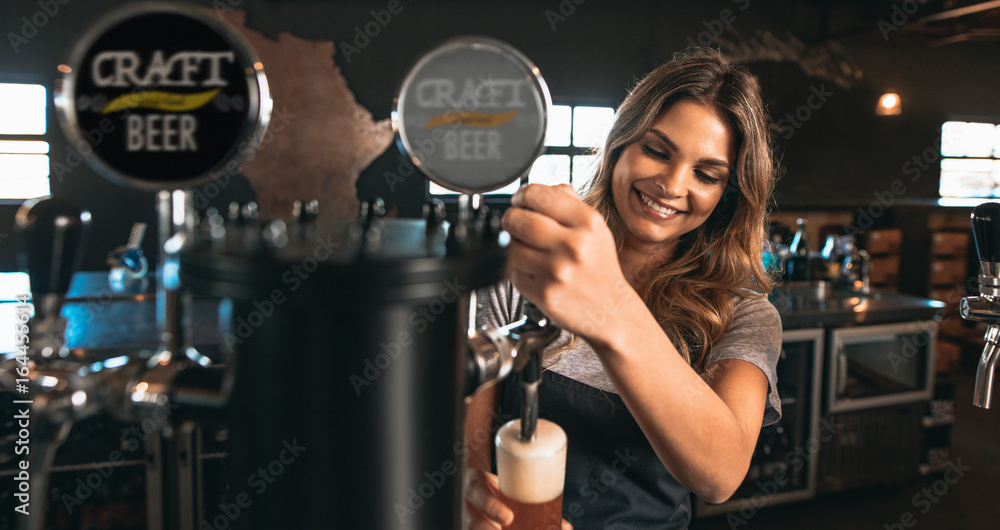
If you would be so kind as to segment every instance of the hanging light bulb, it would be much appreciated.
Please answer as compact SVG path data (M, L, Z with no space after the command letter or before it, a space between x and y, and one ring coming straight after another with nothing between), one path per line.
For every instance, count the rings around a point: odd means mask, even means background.
M881 116L898 115L901 113L901 99L899 95L894 92L887 92L880 97L880 98L876 108L876 114Z

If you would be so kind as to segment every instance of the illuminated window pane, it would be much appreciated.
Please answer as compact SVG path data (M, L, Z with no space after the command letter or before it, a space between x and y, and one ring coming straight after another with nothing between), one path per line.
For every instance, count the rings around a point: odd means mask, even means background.
M578 193L582 193L591 180L596 169L596 165L599 157L595 155L578 155L573 157L572 162L573 180L572 184Z
M50 194L49 183L49 161L47 155L33 154L0 154L0 172L3 176L2 183L2 197L13 199L24 199L44 196Z
M537 183L549 185L566 184L570 183L570 157L567 155L542 155L535 162L531 169L528 179L529 183Z
M553 105L549 114L545 140L545 146L570 146L571 117L571 107L563 105Z
M944 159L941 162L941 177L939 192L942 197L1000 197L1000 161L994 160Z
M610 129L611 124L614 118L614 110L609 107L590 107L578 106L573 109L573 145L579 147L598 147L602 146Z
M496 195L513 194L520 186L520 181L517 181L497 190L485 192L484 195ZM429 182L429 191L432 196L437 195L458 195L458 192L443 187L433 182Z
M484 193L484 195L510 195L517 191L521 185L521 181L516 181L504 187L497 190L491 191Z
M996 125L987 123L945 122L942 128L942 144L941 151L943 156L968 157L989 157L993 156L996 139Z
M41 85L0 83L0 134L39 135L46 133L46 88Z
M24 141L9 140L5 141L0 141L0 153L39 154L43 154L48 153L49 149L48 143L43 141Z
M441 195L456 194L456 192L443 187L433 182L429 182L429 191L431 195Z

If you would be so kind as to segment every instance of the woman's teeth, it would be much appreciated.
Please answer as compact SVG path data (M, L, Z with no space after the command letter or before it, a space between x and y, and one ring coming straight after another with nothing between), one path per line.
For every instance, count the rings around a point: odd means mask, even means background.
M643 202L653 210L661 214L666 215L671 215L677 213L678 211L664 207L658 204L641 192L637 190L639 196Z

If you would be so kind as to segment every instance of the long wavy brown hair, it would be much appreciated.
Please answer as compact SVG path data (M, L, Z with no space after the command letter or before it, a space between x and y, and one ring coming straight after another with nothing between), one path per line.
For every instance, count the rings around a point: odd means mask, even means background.
M646 287L639 294L675 346L696 371L707 377L707 360L713 346L721 339L731 322L736 300L747 297L763 296L771 292L773 280L763 265L762 252L766 239L765 219L771 204L777 168L770 142L771 120L765 108L757 80L744 68L727 63L717 51L697 50L677 57L646 75L630 93L619 108L603 149L595 175L584 193L584 201L602 214L614 235L620 251L627 230L615 206L612 194L612 174L623 149L638 140L651 128L657 117L673 104L682 100L692 100L715 108L728 120L735 134L737 156L727 186L719 203L704 224L681 237L673 256L643 279Z

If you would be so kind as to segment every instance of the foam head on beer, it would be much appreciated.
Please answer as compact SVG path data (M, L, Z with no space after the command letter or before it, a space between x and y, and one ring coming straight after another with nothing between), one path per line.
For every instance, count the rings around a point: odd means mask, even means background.
M525 503L543 503L561 496L563 492L565 473L567 442L566 434L556 423L539 418L535 435L530 441L520 440L520 419L515 419L500 427L496 437L498 475L500 490L508 498Z

